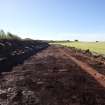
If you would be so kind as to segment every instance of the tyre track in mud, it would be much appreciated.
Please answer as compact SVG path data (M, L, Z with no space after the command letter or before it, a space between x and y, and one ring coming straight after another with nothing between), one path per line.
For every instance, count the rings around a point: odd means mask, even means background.
M94 77L94 73L97 73L93 68L86 63L82 61L78 60L74 57L73 57L71 52L67 51L67 49L63 47L59 46L55 46L51 45L46 49L34 55L24 62L24 64L14 67L12 71L7 73L2 73L0 80L0 104L3 105L105 105L105 89L102 81L102 83L101 83L100 74L98 79L97 74Z
M104 87L105 87L105 75L104 75L100 73L96 70L90 66L86 63L77 59L71 55L70 56L70 52L69 54L65 52L65 51L60 49L60 52L64 53L65 57L66 56L74 62L79 66L83 69L81 70L83 70L89 74L97 81Z
M86 63L87 64L93 68L100 73L104 75L105 75L105 57L101 56L103 55L100 55L96 54L98 55L93 55L90 51L86 52L88 51L78 50L75 48L65 48L65 50L67 54L71 54L71 56L76 58L76 59Z

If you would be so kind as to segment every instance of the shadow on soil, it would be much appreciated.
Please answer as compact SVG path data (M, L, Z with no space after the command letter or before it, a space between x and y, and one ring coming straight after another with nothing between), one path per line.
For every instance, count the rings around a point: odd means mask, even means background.
M27 45L24 47L26 47L28 48L24 50L24 48L20 50L22 50L23 51L18 54L19 53L17 53L13 55L9 54L5 57L4 55L4 57L0 59L0 73L3 72L7 72L11 71L13 67L19 64L22 64L24 61L25 60L31 56L44 49L48 47L49 46L48 43L46 43L42 42L36 45L32 45L31 47L31 44L27 47Z

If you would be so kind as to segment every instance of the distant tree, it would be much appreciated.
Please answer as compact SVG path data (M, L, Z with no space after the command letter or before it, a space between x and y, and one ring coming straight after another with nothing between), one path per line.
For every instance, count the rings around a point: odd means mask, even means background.
M16 35L11 34L9 31L7 34L8 39L20 39L18 40L22 39Z
M20 40L21 38L16 35L12 34L9 32L7 34L2 30L0 30L0 39L11 39Z
M97 44L99 41L96 41Z
M70 40L65 40L68 42L70 42Z
M80 41L76 39L77 40L73 40L76 42Z
M30 38L26 38L23 40L33 40Z
M7 37L4 31L2 30L0 30L0 39L5 39Z
M9 39L12 39L14 36L9 32L8 31L7 35Z

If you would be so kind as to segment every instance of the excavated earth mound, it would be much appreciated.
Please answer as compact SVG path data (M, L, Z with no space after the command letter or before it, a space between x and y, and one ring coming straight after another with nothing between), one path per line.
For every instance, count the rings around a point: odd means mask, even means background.
M50 46L44 50L43 50L27 59L23 64L18 65L11 70L13 71L7 72L2 72L0 78L0 105L105 105L105 90L104 83L105 85L104 79L103 81L100 77L102 73L104 78L105 70L105 68L104 59L100 57L96 57L92 55L88 52L79 51L74 48L67 48L60 46L52 45ZM87 67L92 69L97 74L93 75L89 74ZM78 63L80 60L81 64ZM98 72L100 75L98 75L97 76ZM86 64L86 68L84 67ZM75 59L77 60L72 60ZM97 80L99 79L100 81Z
M48 43L36 40L37 41L33 40L14 40L16 39L12 40L7 40L3 39L5 40L0 40L0 72L5 72L3 71L7 72L11 70L13 66L17 66L15 65L20 64L24 62L24 60L31 56L37 52L43 49L48 47L49 46Z

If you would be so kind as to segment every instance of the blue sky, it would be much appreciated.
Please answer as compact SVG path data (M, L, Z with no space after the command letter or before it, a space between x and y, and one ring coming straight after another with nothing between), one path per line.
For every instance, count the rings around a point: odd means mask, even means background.
M56 40L54 39L61 40L73 40L75 39L91 41L100 40L105 41L105 0L0 0L0 29L4 29L6 32L8 31L12 33L17 34L23 38L28 37L36 39L51 39Z

